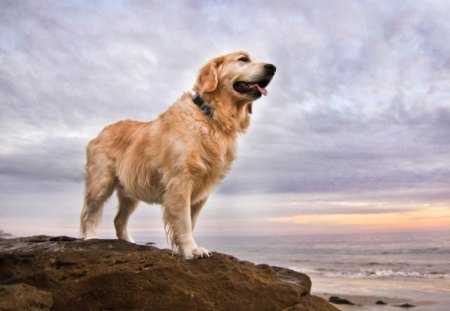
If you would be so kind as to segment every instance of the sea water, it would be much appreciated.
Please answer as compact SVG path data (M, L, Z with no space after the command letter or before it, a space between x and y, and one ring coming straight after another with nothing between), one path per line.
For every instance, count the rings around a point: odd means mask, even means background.
M419 232L323 235L212 237L197 237L198 244L215 251L231 254L240 259L249 261L286 267L309 275L313 283L312 293L323 293L349 295L374 296L407 299L420 305L413 310L450 310L450 231ZM372 310L398 310L398 307L384 306L377 306ZM157 246L167 247L166 241L156 238ZM360 310L370 310L361 306Z

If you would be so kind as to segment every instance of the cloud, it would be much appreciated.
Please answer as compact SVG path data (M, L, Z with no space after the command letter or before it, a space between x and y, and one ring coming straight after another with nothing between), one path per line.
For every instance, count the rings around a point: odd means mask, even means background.
M449 1L411 1L406 5L392 1L373 2L331 1L323 0L314 2L230 1L174 1L170 2L82 1L8 1L3 3L0 20L0 182L11 190L27 195L49 191L56 184L64 184L65 191L82 183L85 144L107 124L123 119L149 120L155 118L184 91L189 90L201 65L213 56L235 50L248 50L259 58L277 64L277 74L269 88L269 96L255 103L252 124L247 134L240 139L239 155L231 172L219 187L217 195L225 198L258 195L314 194L323 195L392 197L409 189L421 194L413 196L418 200L448 200L445 194L450 178L450 139L450 47L446 40L450 35L450 23L446 14L450 9ZM14 198L7 193L4 199L13 205Z

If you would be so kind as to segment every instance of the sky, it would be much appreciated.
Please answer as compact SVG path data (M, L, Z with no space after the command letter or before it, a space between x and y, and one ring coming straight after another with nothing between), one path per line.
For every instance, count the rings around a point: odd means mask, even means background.
M192 88L200 67L213 57L237 50L247 50L258 59L277 65L277 73L268 89L269 95L254 103L251 125L247 133L239 138L239 152L231 171L212 195L200 216L197 235L244 235L325 234L450 229L450 1L333 0L297 1L85 1L81 0L35 1L0 0L0 229L15 235L45 234L77 236L83 197L83 177L86 145L105 125L124 119L153 120L184 92ZM161 207L142 204L131 218L129 228L132 235L164 235ZM117 201L113 197L105 207L103 220L99 228L99 237L114 237L113 222Z

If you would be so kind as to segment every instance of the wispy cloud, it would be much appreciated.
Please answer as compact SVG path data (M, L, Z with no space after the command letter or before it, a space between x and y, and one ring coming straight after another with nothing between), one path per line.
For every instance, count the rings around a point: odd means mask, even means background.
M248 50L260 58L275 63L279 69L267 96L255 104L252 124L247 135L242 137L239 155L231 173L220 186L216 196L238 202L238 198L271 197L272 208L258 209L260 217L289 214L292 207L275 208L289 195L338 196L343 201L350 197L356 201L387 201L395 211L397 201L389 202L394 197L412 198L419 202L450 202L447 194L450 178L450 48L449 1L410 1L406 4L389 1L321 1L312 2L234 1L173 1L169 2L119 1L4 1L0 14L0 188L9 190L0 199L0 215L8 214L18 197L29 197L49 193L37 203L64 220L62 208L53 204L53 188L61 187L69 198L80 196L84 161L84 146L105 124L128 118L147 120L153 119L184 91L190 89L200 66L211 57L234 50ZM378 210L378 204L362 207L354 203L339 212L348 215L349 211ZM308 214L308 206L298 203L296 214ZM21 207L16 214L18 219L28 217ZM313 207L326 209L318 202L308 201ZM266 206L265 199L261 199L252 205ZM76 204L70 204L71 213L78 213Z

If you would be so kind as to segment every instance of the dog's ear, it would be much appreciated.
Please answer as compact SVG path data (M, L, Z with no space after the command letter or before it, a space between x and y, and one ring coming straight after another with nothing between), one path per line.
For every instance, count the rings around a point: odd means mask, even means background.
M216 90L218 86L218 74L224 59L220 57L213 60L203 67L200 72L197 83L199 84L200 89L204 92L212 92Z

